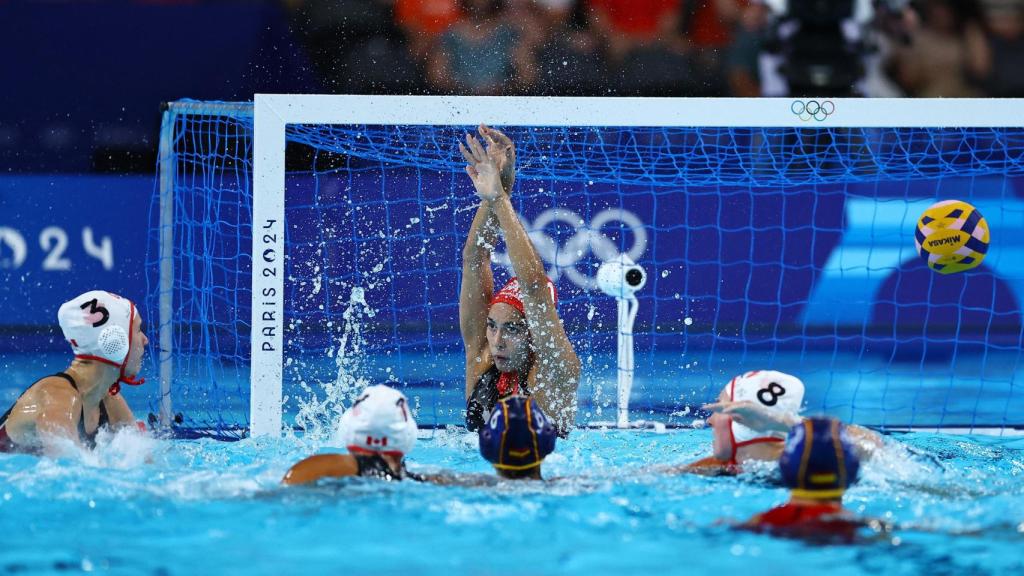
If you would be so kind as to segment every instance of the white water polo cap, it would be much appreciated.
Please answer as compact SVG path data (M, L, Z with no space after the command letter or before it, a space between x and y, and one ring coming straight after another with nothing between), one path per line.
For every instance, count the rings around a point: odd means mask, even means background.
M347 411L341 417L338 432L338 439L353 453L376 453L403 456L411 451L416 441L417 427L408 406L406 397L398 391L383 385L374 385L366 388Z
M133 323L138 310L130 300L105 291L96 290L87 292L61 305L58 312L58 321L64 337L72 347L76 358L98 361L120 368L119 380L111 387L110 394L116 394L121 382L133 385L143 384L144 379L135 380L124 373L132 345L139 345L133 341Z
M794 415L799 414L803 401L805 388L802 382L794 376L776 371L769 370L765 371L752 371L736 377L726 387L726 391L731 401L750 401L758 403L771 410ZM734 445L739 446L770 439L785 440L785 433L771 433L759 432L733 421L731 427Z

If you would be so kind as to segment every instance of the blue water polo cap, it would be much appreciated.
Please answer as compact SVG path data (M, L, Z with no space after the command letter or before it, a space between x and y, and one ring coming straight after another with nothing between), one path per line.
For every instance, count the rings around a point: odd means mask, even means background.
M859 469L859 461L843 424L833 418L807 418L790 429L779 463L784 484L790 488L793 496L800 498L819 499L840 499L847 488L856 481Z
M479 432L479 443L481 455L496 468L504 470L526 470L539 466L544 458L554 450L557 434L555 426L532 397L512 396L497 401L486 425Z

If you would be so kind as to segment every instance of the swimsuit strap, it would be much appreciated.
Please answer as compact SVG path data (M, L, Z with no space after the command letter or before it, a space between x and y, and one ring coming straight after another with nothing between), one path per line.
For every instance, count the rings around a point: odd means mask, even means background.
M73 377L68 374L64 372L58 372L52 376L62 378L69 382L72 387L78 392L77 384Z
M373 455L360 456L356 458L359 477L367 477L378 478L391 481L402 480L401 472L397 477L392 471L387 462L378 454L371 454Z
M80 439L87 447L94 448L96 435L102 426L109 424L109 415L104 404L102 399L98 407L99 411L99 417L96 430L91 434L86 432L85 425L85 409L84 402L82 402L82 412L78 427ZM67 380L76 391L79 391L77 384L73 377L64 372L60 372L53 375Z

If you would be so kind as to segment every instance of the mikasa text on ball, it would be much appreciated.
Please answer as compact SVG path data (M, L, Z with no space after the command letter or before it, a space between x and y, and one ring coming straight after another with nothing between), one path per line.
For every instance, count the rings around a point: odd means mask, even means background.
M973 205L957 200L945 200L934 204L924 211L917 223L915 234L915 248L931 269L943 274L950 274L971 269L979 265L987 252L990 238L988 224L979 211Z

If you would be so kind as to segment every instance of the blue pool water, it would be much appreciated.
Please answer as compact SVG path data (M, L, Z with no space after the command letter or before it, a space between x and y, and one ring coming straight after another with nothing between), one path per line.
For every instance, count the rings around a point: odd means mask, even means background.
M825 413L849 422L878 427L1012 427L1024 425L1024 381L1020 380L1021 351L990 351L982 355L960 355L933 362L893 362L890 357L852 352L819 353L777 350L740 352L660 351L637 353L635 380L630 402L632 418L652 420L688 427L699 414L692 409L714 399L731 377L746 370L771 368L798 375L806 385L805 405L808 413ZM464 359L461 350L448 353L406 352L401 355L362 357L357 378L349 378L351 385L390 382L403 390L418 410L417 421L422 425L461 424L464 404ZM245 424L248 420L248 372L239 367L214 364L206 357L178 356L172 394L173 409L183 414L187 425L200 426L217 420ZM579 393L579 424L613 420L616 408L616 365L614 355L581 353L583 370ZM340 379L336 359L325 356L290 361L285 367L285 413L287 421L293 421L301 400L315 394L324 401L324 387ZM6 408L26 386L41 375L63 370L69 358L65 353L21 354L0 352L0 368L7 378L0 384L0 404ZM159 398L155 364L146 364L145 375L150 381L140 388L125 386L123 392L139 415L157 411Z
M737 478L666 476L650 472L652 465L687 462L707 454L711 439L708 430L632 431L585 429L574 432L543 465L547 482L504 483L494 487L472 488L357 480L312 488L280 488L279 480L290 465L310 453L336 450L312 436L230 442L154 439L128 432L102 436L96 451L53 460L21 455L0 455L0 574L46 574L90 572L109 574L627 574L642 573L709 574L750 573L765 574L1021 574L1024 566L1024 437L914 433L889 435L883 454L865 465L861 482L847 493L846 504L860 514L896 523L896 532L854 545L825 547L732 531L727 524L784 502L787 493L774 483L772 465ZM460 428L425 429L409 461L410 470L491 473L476 451L476 437ZM62 368L63 355L36 359L6 355L1 362L9 378L0 388L4 409L27 378ZM645 378L639 399L667 396L674 380ZM131 389L131 400L145 407L147 390ZM580 388L583 405L594 407L593 390Z
M912 434L892 438L884 456L866 465L862 482L846 494L851 509L904 526L892 535L857 545L824 547L731 531L721 519L742 519L785 500L786 492L772 484L766 470L737 478L668 477L642 472L646 466L686 461L704 454L710 439L708 431L645 432L584 430L573 434L544 465L545 476L565 478L545 483L511 483L489 488L463 488L356 480L312 489L281 488L276 485L290 463L319 448L303 439L237 442L154 440L127 434L104 438L96 452L55 461L27 456L0 456L0 573L41 574L84 572L119 574L511 574L738 573L756 568L757 574L1015 574L1024 569L1024 481L1024 442L1016 439ZM440 430L426 433L410 459L410 469L488 472L475 450L475 437L464 432Z

